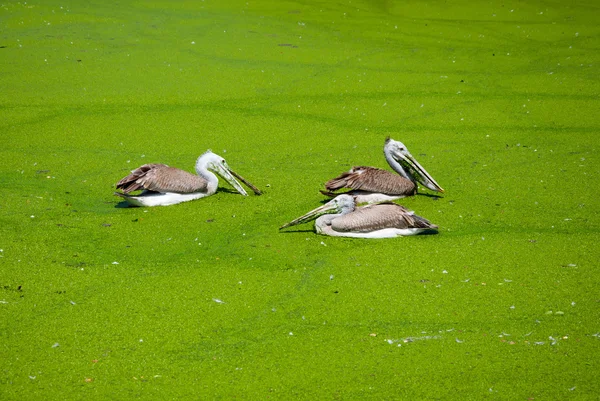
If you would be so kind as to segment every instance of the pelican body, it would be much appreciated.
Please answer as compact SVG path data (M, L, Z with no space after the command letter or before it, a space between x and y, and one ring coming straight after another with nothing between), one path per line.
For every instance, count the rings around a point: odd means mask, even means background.
M417 192L417 182L429 189L438 192L445 192L424 168L414 158L403 143L392 139L388 137L385 142L384 151L385 158L390 166L397 174L379 168L363 166L357 166L335 178L331 179L325 184L326 190L320 192L331 197L338 195L335 191L345 188L349 188L348 194L357 196L357 203L374 203L386 201L391 201L408 196L414 196Z
M215 173L219 175L232 185L240 194L247 196L247 193L233 175L240 176L233 172L223 158L208 150L197 159L195 167L196 175L180 169L170 167L164 164L145 164L134 170L116 184L116 188L123 192L115 192L115 195L122 197L132 206L168 206L209 196L216 192L218 185L218 179ZM134 196L129 193L140 190L143 192Z
M333 236L360 238L391 238L399 236L406 236L437 231L438 226L419 216L400 205L390 202L369 205L361 207L356 207L356 197L346 194L341 194L324 205L311 211L304 215L280 227L280 229L299 224L315 219L315 229L318 234Z

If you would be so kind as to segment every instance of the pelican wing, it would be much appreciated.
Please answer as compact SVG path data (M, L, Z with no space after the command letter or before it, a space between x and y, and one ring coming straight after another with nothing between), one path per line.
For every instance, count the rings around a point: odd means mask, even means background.
M359 166L353 168L348 172L343 173L339 176L328 181L325 185L328 191L333 191L345 188L392 195L414 195L416 192L416 187L414 183L407 179L394 173L384 170L372 167Z
M389 228L405 229L411 228L434 229L438 227L427 220L417 215L400 205L393 203L383 203L381 204L371 205L359 208L353 212L334 218L331 224L332 229L339 232L369 232Z
M169 192L176 193L190 193L206 191L207 187L207 181L203 178L185 171L162 164L146 164L134 170L131 174L125 177L117 183L116 187L122 190L125 194L138 190L145 190L163 193Z

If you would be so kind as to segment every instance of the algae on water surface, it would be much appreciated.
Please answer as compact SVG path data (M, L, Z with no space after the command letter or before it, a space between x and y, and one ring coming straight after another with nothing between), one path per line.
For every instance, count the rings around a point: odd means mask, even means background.
M461 2L451 5L421 2L279 2L208 2L96 3L42 1L0 4L0 154L2 158L0 224L1 395L3 399L171 398L382 399L591 399L600 391L594 374L598 369L598 203L593 184L598 180L597 140L598 120L598 8L590 4L563 5L553 2ZM278 226L319 205L323 182L356 164L387 168L381 149L386 135L402 141L447 192L440 198L421 195L400 202L440 226L439 235L374 241L315 236L309 223L280 234ZM197 156L209 148L226 158L231 167L265 191L261 197L236 195L225 182L215 196L167 208L120 208L112 193L115 182L141 163L160 162L191 171Z

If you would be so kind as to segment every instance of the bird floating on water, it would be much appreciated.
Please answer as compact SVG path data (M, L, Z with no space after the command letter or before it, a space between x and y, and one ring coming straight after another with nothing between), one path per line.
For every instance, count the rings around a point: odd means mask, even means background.
M362 238L394 238L392 237L414 235L426 232L437 232L438 226L419 216L400 205L390 202L368 205L361 207L356 206L356 197L346 194L342 194L320 207L313 210L289 223L282 225L280 229L307 222L316 218L315 229L318 234L347 237Z
M164 164L145 164L134 170L115 185L124 192L115 192L115 195L122 197L132 206L166 206L193 200L212 195L216 192L218 185L218 179L215 173L219 175L232 185L241 194L247 197L247 193L236 179L237 178L252 189L258 195L262 194L259 190L232 170L223 158L208 150L197 159L195 167L197 176L186 171L168 166ZM134 196L129 193L140 190L143 192Z
M334 192L344 188L352 189L347 194L358 196L357 203L375 203L385 201L390 201L417 194L417 182L431 190L439 192L445 192L431 176L414 158L403 143L392 139L388 137L385 142L384 155L389 164L397 174L379 168L363 166L355 166L350 171L343 173L339 176L330 180L325 185L327 191L320 191L326 195L332 197L339 195Z

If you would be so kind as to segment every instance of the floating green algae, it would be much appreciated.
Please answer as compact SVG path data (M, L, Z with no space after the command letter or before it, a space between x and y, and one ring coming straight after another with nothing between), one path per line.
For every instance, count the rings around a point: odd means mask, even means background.
M598 395L598 204L594 184L598 179L598 8L589 4L563 5L553 2L462 2L452 5L436 2L226 2L50 2L11 2L0 5L0 154L2 158L0 220L1 399L184 399L590 399ZM387 135L403 142L447 192L441 197L420 195L400 202L441 227L438 235L372 241L316 236L308 224L279 233L278 226L319 205L324 182L354 165L386 166L381 149ZM230 166L265 192L261 197L235 195L226 183L210 198L165 208L121 208L113 193L115 183L132 169L146 162L161 162L191 171L197 156L209 148L227 159Z

